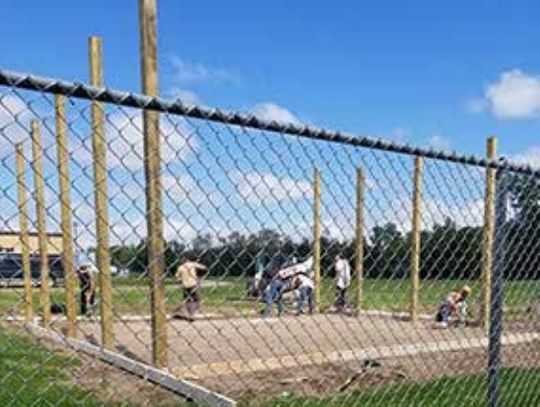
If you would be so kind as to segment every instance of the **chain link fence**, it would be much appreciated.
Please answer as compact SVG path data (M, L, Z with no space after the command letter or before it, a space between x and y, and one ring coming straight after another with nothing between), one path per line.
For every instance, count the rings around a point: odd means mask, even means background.
M509 162L415 147L290 123L267 122L252 116L32 76L0 71L0 148L2 207L0 214L1 336L1 405L173 405L187 399L210 405L468 405L540 405L540 354L538 325L540 308L540 173L530 168ZM145 111L159 118L160 149L145 145ZM156 240L149 245L149 228L154 228Z

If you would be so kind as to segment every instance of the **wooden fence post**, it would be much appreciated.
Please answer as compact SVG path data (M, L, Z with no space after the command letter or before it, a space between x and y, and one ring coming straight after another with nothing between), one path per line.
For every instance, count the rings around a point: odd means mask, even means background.
M412 322L418 322L419 304L420 263L421 247L421 222L422 200L422 184L423 162L423 158L417 155L415 159L413 197L412 215L411 252L411 270L410 274L411 282L411 293L410 318Z
M163 277L165 269L165 261L164 257L165 245L163 234L163 218L161 172L160 133L160 117L157 111L143 110L143 115L145 179L146 181L146 203L148 246L148 264L150 276L152 337L152 355L154 365L158 367L167 366L167 335L166 302ZM142 74L142 90L144 94L151 96L158 96L157 24L157 11L156 0L139 0L140 51Z
M47 329L50 325L51 319L50 292L49 281L48 246L48 241L46 221L46 215L44 189L43 164L43 153L41 143L41 136L38 120L32 120L31 125L31 132L33 159L33 165L35 188L37 227L38 231L38 241L40 260L40 274L41 278L40 285L40 300L42 311L43 324Z
M77 308L76 293L77 279L75 274L73 242L71 210L71 201L68 146L65 100L65 96L58 94L55 99L56 138L60 196L61 214L62 250L62 256L65 279L65 298L67 318L67 335L71 337L76 337L77 331Z
M100 303L101 331L102 345L108 349L112 349L114 345L112 294L112 286L110 270L109 235L109 218L108 213L107 190L106 143L105 138L103 105L99 102L93 101L91 105L93 162L94 188L96 223L96 260L98 272L98 279L101 297ZM90 82L92 86L103 87L103 75L102 46L100 37L90 37L89 44Z
M493 260L492 255L494 236L495 208L496 178L496 168L486 168L486 179L484 211L484 218L482 258L481 289L481 306L480 313L481 325L487 334L490 323L490 308L491 288L492 266ZM497 140L494 136L487 138L487 158L492 160L496 158L497 150Z
M364 255L364 199L365 181L363 172L361 168L357 168L357 175L356 200L356 231L355 262L356 287L355 296L356 315L359 316L361 310L362 302Z
M320 312L321 292L321 201L321 175L319 170L315 167L314 174L313 197L313 265L314 275L315 293L314 297L315 303L315 311Z
M25 320L28 324L33 322L33 296L30 257L30 251L28 229L29 220L27 210L27 203L28 201L26 188L25 165L24 149L22 143L16 143L16 163L18 194L19 224L20 233L19 238L20 239L22 263L24 290L24 297L25 306L24 308Z

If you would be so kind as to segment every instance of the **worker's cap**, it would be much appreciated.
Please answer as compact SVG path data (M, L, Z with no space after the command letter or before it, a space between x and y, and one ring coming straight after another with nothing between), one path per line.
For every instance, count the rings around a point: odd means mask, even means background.
M464 285L461 290L462 293L465 293L470 294L471 290L471 289L468 285Z

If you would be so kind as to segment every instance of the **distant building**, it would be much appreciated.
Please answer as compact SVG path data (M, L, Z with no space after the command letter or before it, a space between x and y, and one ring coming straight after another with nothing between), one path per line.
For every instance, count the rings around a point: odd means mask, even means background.
M16 231L5 231L0 230L0 279L22 279L22 249L20 241L20 233ZM63 253L62 237L62 233L47 233L47 251L50 275L53 280L58 280L63 278L62 251ZM31 269L32 278L38 280L40 276L40 265L38 237L37 232L29 232L29 246Z
M22 251L20 240L20 233L16 231L5 231L0 230L0 253L10 253L20 255ZM59 256L63 252L62 235L61 233L47 233L47 251L49 256ZM29 250L32 255L39 252L38 236L37 232L29 232Z

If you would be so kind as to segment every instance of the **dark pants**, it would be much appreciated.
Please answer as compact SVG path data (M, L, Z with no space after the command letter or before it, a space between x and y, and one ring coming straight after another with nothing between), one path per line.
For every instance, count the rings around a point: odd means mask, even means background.
M90 288L88 287L83 287L81 290L80 307L81 315L86 315L91 312L93 307L94 307L95 301L95 293L94 291L90 292Z
M200 299L197 291L197 287L190 288L183 288L183 297L186 310L191 317L195 312L199 311L200 305Z
M446 323L450 322L451 314L451 306L450 302L446 301L442 304L441 304L436 315L436 322L442 322Z
M346 293L347 289L346 288L342 288L336 287L336 291L337 290L334 304L338 311L342 311L345 309L346 305Z

